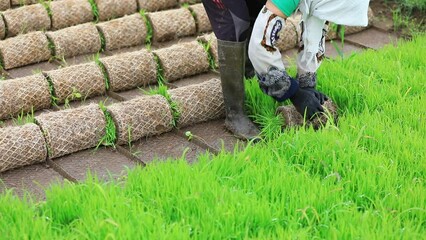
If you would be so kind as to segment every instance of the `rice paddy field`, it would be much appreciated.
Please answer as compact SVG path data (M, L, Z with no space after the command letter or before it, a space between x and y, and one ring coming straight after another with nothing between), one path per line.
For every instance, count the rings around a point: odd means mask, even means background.
M223 151L216 155L207 153L199 157L195 164L187 164L184 154L180 159L172 159L129 170L127 176L105 182L92 175L85 181L77 184L68 182L47 189L45 201L34 200L29 195L19 198L10 190L0 196L0 236L5 239L425 239L426 233L426 60L426 35L419 35L409 41L399 42L397 46L388 46L378 51L368 50L341 60L328 60L322 66L318 75L321 90L329 95L339 106L339 123L330 122L317 132L310 127L282 130L283 119L275 114L277 104L259 90L255 79L247 81L247 105L253 120L262 127L264 141L237 148L231 153Z

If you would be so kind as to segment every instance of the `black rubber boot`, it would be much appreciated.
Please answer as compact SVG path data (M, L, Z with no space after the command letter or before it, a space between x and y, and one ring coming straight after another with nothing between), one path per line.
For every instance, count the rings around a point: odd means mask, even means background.
M220 71L226 114L225 126L230 131L238 138L245 140L253 140L258 141L260 132L254 123L249 119L245 113L245 99L244 76L246 52L246 42L233 42L218 40L218 47Z

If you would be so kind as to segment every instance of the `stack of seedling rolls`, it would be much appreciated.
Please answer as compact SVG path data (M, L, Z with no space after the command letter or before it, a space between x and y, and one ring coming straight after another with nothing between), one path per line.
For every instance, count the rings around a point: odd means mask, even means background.
M178 9L164 11L146 14L149 20L153 29L153 40L157 42L162 42L168 40L172 40L181 37L193 35L196 33L196 25L195 20L191 13L189 9L185 8Z
M94 19L94 15L90 4L88 0L60 0L62 1L51 2L50 4L52 27L52 29L55 30L61 29L72 26L89 22Z
M150 12L173 8L177 6L178 4L177 0L154 0L156 1L150 0L138 0L138 4L140 9Z

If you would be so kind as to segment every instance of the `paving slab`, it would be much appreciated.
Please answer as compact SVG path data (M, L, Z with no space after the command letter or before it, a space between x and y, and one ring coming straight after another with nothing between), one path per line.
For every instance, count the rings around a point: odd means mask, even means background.
M216 72L210 71L210 72L186 78L171 82L171 85L177 87L182 87L190 85L197 84L210 80L214 78L220 78L220 76L218 72Z
M376 29L375 28L371 28L364 31L346 36L345 39L350 41L356 44L359 44L366 47L374 49L378 49L388 44L396 44L398 39L396 35L391 33L387 33Z
M338 48L340 52L344 55L343 56L343 58L351 56L353 53L357 53L363 51L364 49L348 42L344 42L343 46L343 48L340 40L334 40L335 46L331 41L327 41L325 45L325 49L326 49L325 55L330 58L336 59L337 58L341 58L342 56L341 56L336 48Z
M127 100L129 100L144 96L144 91L149 91L150 88L155 89L158 87L156 85L152 85L150 86L144 87L132 89L130 90L120 92L116 92L118 95Z
M1 192L5 191L5 189L14 189L14 191L18 196L22 196L26 193L30 193L34 197L37 199L43 199L45 195L44 190L53 184L59 184L64 181L64 178L52 169L47 167L45 164L39 164L8 171L0 174L0 178L2 182L0 185Z
M121 176L125 174L127 168L132 168L136 166L136 163L118 152L111 148L106 148L102 147L96 150L92 149L86 150L66 156L53 160L57 164L69 174L73 177L79 181L86 179L87 174L89 170L94 176L96 174L100 179L107 180L111 177L116 178Z
M131 147L127 146L128 150L140 159L146 163L150 163L156 160L162 161L170 159L179 159L186 151L186 159L190 162L194 162L197 158L198 155L203 153L206 151L194 143L188 141L172 132L156 136L142 139L133 143Z
M34 64L13 69L7 70L9 74L10 78L19 78L32 75L39 72L44 71L48 71L56 69L59 67L58 64L53 63L49 62L41 62L43 63Z
M235 138L230 132L226 130L224 123L225 119L219 119L221 120L216 120L181 129L181 131L185 132L189 132L195 137L199 140L216 149L220 151L220 150L233 151L237 145L240 147L245 147L246 143Z

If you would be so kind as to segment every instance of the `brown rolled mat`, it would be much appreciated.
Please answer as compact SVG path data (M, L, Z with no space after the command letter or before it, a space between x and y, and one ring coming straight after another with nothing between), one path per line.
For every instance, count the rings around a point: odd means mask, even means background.
M53 32L47 32L46 35L51 41L54 45L55 53L55 57L62 58L71 57L91 53L95 53L101 50L101 42L99 33L96 27L92 22L85 24L74 26Z
M49 44L48 40L43 32L34 32L26 34L7 39L0 42L0 52L3 60L4 68L9 69L43 61L49 60L51 56L51 52L49 48Z
M4 22L3 17L0 16L0 39L3 40L5 38L6 34L6 26Z
M20 34L27 33L32 31L49 30L51 26L51 21L47 11L42 4L36 4L9 10L3 12L3 16L7 26L7 37L12 37Z
M210 46L209 50L214 59L216 67L220 66L219 65L218 58L218 46L217 39L214 33L209 33L211 34L206 34L199 37L196 39L206 44L207 44Z
M152 12L161 10L168 9L172 8L178 5L178 4L177 0L154 0L156 1L150 0L138 0L139 9L142 10L144 10L148 12Z
M157 65L155 60L153 54L145 50L135 52L123 54L105 58L103 58L99 61L101 61L105 67L108 75L109 76L110 88L111 91L121 91L135 88L148 85L149 84L157 82Z
M163 96L157 95L152 96L147 96L116 104L111 105L108 109L117 127L117 144L124 144L130 141L135 141L148 136L156 135L170 131L174 128L172 123L173 118L170 106L167 100Z
M196 27L195 20L188 8L181 8L177 9L164 11L152 13L147 14L153 28L153 41L160 42L175 39L180 37L194 35L196 32Z
M195 5L188 6L194 14L195 14L197 26L197 31L200 32L207 32L212 31L212 27L206 11L203 5L204 4L195 4Z
M128 47L140 45L144 43L147 35L147 29L144 21L139 13L135 14L114 20L98 24L97 25L98 30L103 34L105 41L105 50L113 50Z
M37 110L49 108L51 103L49 85L43 74L37 74L22 78L4 81L0 81L0 119L5 119L20 114L21 112L26 113Z
M72 26L85 23L90 22L94 19L94 15L90 4L88 0L63 0L61 1L55 1L50 3L50 7L52 15L52 29L55 30L61 29Z
M11 5L11 2L8 0L0 0L0 11L4 11L8 9L10 9Z
M179 2L180 4L185 3L193 4L196 3L201 3L201 0L179 0Z
M45 140L39 127L36 124L31 123L21 126L0 128L0 172L2 172L16 168L34 164L46 161L47 157L47 150Z
M221 83L219 79L213 79L199 84L191 85L171 90L169 92L172 101L178 105L180 116L177 126L182 127L188 126L202 122L220 118L225 116L224 100L223 99Z
M10 1L12 6L20 6L34 4L41 2L38 0L12 0Z
M186 77L206 72L209 70L209 66L208 55L201 44L196 41L191 42L176 44L171 47L160 49L153 52L159 57L162 72L163 70L164 78L168 81L172 81Z
M42 114L36 117L36 121L41 128L45 136L47 142L49 157L51 159L59 157L97 146L101 140L105 133L106 121L103 111L95 103L90 105L78 108Z
M81 94L81 98L83 99L100 95L104 94L106 92L105 81L104 76L101 70L97 64L93 62L93 63L82 64L51 71L46 72L47 76L49 77L53 84L58 104L59 103L64 103L66 99L71 100L76 93Z
M297 46L299 41L298 33L296 24L292 21L286 21L284 28L279 32L279 37L275 44L275 48L276 46L280 51L284 51L290 49L291 49Z
M99 20L104 21L119 17L120 17L137 12L137 4L136 0L95 0L99 13Z
M371 25L374 21L374 13L372 9L370 8L369 7L368 14L369 23L367 27L353 26L346 26L345 29L345 35L347 35L357 33L362 31L367 28L371 26Z
M318 129L325 125L332 117L335 124L337 123L338 117L337 115L338 109L337 105L330 100L325 102L323 106L326 111L322 113L317 117L312 120L306 122L306 126L311 126L315 129ZM304 118L296 109L292 104L287 106L282 106L277 108L277 114L280 114L284 119L284 123L283 128L287 128L298 127L303 126L304 122Z

